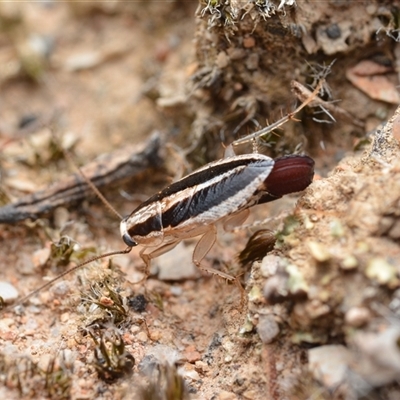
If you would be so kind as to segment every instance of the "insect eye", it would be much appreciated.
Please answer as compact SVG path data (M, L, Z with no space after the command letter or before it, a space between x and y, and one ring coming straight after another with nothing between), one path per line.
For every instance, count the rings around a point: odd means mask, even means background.
M128 233L124 233L126 234L123 234L122 238L126 245L130 247L134 247L137 246L138 243L134 241Z

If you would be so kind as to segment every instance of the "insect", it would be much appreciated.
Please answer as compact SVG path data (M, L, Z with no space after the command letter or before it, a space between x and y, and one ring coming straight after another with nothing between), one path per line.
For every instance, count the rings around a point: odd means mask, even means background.
M193 263L201 269L232 281L233 277L215 269L201 266L201 262L215 243L216 237L216 224L222 221L226 230L242 223L248 216L250 207L277 199L287 194L304 190L312 181L314 170L314 162L309 156L293 155L279 158L275 160L262 154L255 153L225 158L208 164L167 187L140 205L128 216L122 219L120 226L121 237L129 249L140 244L144 246L140 254L148 270L151 260L171 250L183 239L201 236L193 253Z

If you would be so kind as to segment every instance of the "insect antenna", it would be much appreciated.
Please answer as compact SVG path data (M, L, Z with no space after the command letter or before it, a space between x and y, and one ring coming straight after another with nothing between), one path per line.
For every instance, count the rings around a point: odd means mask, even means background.
M77 265L65 271L49 281L40 287L31 292L15 303L2 309L1 312L3 312L9 308L13 308L20 305L24 304L27 300L33 297L42 291L50 287L56 282L60 280L67 275L91 263L101 259L111 257L111 256L127 254L132 250L132 247L127 247L125 250L114 251L102 254L101 255L92 257Z
M68 150L64 148L54 135L53 135L61 150L65 157L68 161L77 171L86 183L93 191L110 212L115 215L122 221L122 216L111 204L105 197L91 180L84 174L82 170L74 161Z
M253 140L257 138L267 134L280 127L289 121L293 119L294 120L295 115L314 100L318 95L318 94L322 88L324 83L324 79L321 79L316 87L309 97L302 102L293 112L289 113L274 123L258 131L239 139L235 140L232 145L236 146Z

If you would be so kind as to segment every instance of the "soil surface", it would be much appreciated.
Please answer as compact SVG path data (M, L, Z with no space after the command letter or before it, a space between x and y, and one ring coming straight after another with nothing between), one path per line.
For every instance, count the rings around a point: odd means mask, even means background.
M398 19L400 4L392 1L350 4L294 1L237 2L216 0L195 2L13 2L0 4L0 150L0 219L13 207L17 215L27 204L32 215L0 225L0 294L7 306L0 315L0 397L10 399L37 398L106 399L395 399L400 397L398 378L400 370L400 122L398 83L399 57ZM199 166L223 156L225 146L292 111L296 102L305 100L290 88L294 79L310 94L322 77L326 81L317 99L282 128L269 134L260 150L273 157L291 153L309 153L316 161L315 181L302 193L254 208L246 224L229 233L218 227L218 239L203 264L239 278L233 283L195 268L191 260L197 239L187 240L172 251L154 260L147 280L139 247L126 254L95 261L49 286L16 307L9 306L78 263L101 254L126 248L119 234L119 219L91 192L75 171L79 164L121 216L127 215L148 197ZM109 178L109 170L121 172L129 159L136 159L129 178L118 173ZM238 255L246 247L249 257L241 264ZM246 243L261 228L260 241ZM237 148L237 152L252 152L249 144Z

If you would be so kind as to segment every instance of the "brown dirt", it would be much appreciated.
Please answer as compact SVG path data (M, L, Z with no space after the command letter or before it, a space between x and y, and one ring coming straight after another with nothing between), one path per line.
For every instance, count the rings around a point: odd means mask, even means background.
M273 252L243 273L235 258L257 227L219 234L218 243L206 258L208 265L243 275L244 292L218 278L193 270L175 281L159 281L156 274L140 285L142 263L138 251L91 265L47 289L18 309L7 309L0 319L0 397L10 399L30 398L117 399L353 399L367 395L372 399L395 399L400 391L396 379L400 370L398 353L400 264L400 181L398 113L386 128L373 135L370 131L393 116L396 104L382 101L384 86L395 99L399 60L396 23L400 8L399 2L368 2L369 5L297 1L296 8L283 1L283 11L239 2L196 2L0 3L0 58L7 67L0 74L1 204L16 200L72 173L67 161L55 148L50 131L55 131L80 166L127 144L143 144L156 129L163 139L164 166L118 189L104 192L123 215L179 175L222 154L222 145L255 130L255 120L262 126L292 109L291 79L307 84L336 58L327 79L332 95L326 92L323 100L342 99L334 113L337 123L328 124L315 121L315 109L308 109L269 139L269 156L294 152L298 146L315 158L317 177L294 208L295 197L254 209L251 222L289 210L297 217L275 222L278 240ZM123 248L116 219L100 203L86 201L68 209L62 207L40 219L0 227L1 280L12 283L21 297L90 255ZM330 361L327 345L340 345L347 353L333 369L345 367L349 374L338 377L324 369ZM166 259L154 265L190 263L193 239ZM141 294L148 300L144 310L136 311L125 302ZM346 78L356 64L360 68L351 82ZM366 59L373 62L372 71L358 63ZM314 349L326 351L316 363ZM182 376L187 389L180 387Z

